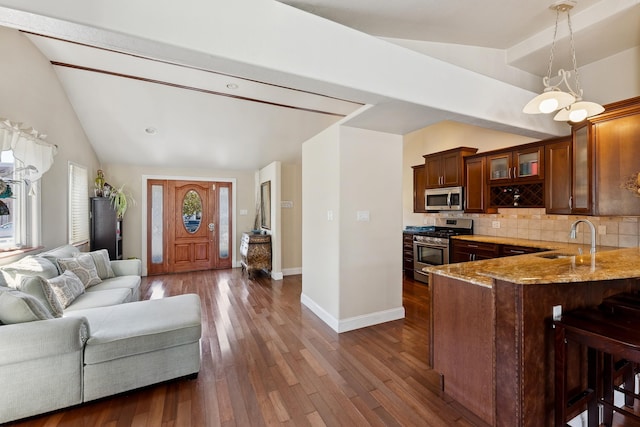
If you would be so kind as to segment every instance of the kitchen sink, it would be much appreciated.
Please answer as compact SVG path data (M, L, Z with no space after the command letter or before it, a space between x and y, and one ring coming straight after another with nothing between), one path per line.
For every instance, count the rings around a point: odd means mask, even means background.
M548 259L552 259L567 258L576 256L576 254L560 253L545 253L547 254L542 254L536 255L539 257Z

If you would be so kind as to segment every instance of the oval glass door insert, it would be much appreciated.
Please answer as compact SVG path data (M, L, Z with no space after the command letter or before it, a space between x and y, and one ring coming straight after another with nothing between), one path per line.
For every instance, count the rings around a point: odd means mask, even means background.
M200 227L202 220L202 202L198 192L191 190L184 195L182 211L184 226L188 233L193 234L197 232Z

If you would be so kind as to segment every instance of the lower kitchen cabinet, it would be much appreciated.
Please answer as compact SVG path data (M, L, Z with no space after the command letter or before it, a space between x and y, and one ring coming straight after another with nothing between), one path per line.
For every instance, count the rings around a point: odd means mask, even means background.
M480 242L464 241L453 239L451 241L451 262L454 263L496 258L500 256L500 248L498 244Z
M414 267L413 238L413 234L409 233L403 233L403 270L406 277L413 279L414 277Z
M540 252L547 249L528 247L512 245L501 245L500 255L501 257L513 256L531 253L535 253Z

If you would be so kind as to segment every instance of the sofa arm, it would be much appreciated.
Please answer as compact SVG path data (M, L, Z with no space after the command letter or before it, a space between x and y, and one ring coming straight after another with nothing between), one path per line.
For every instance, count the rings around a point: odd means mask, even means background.
M138 259L129 259L125 260L115 260L111 261L111 266L116 276L123 276L130 275L141 276L142 270L141 265L141 261Z
M82 349L89 335L89 326L87 320L81 316L77 318L59 318L6 325L0 326L0 364L6 365L50 356L78 351Z

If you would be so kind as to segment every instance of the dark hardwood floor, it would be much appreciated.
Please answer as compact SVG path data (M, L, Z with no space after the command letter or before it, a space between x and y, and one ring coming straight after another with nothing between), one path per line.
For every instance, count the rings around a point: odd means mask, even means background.
M483 426L482 422L439 393L439 376L428 367L428 287L408 279L404 281L405 319L341 334L335 333L300 303L301 276L289 276L281 281L273 281L265 276L250 280L238 269L143 277L142 294L144 299L196 292L202 299L203 331L201 372L196 380L180 379L10 424L16 426L260 426L266 425L313 426Z

